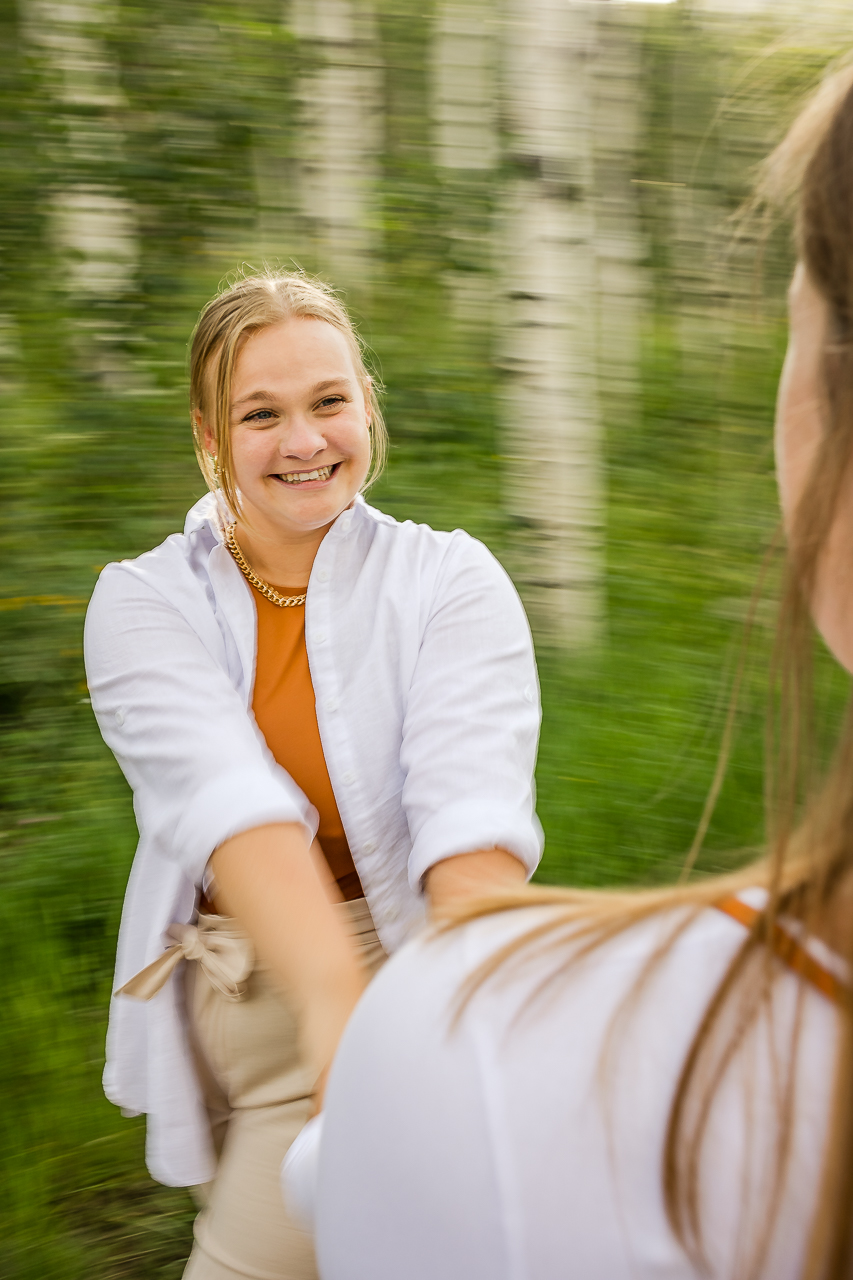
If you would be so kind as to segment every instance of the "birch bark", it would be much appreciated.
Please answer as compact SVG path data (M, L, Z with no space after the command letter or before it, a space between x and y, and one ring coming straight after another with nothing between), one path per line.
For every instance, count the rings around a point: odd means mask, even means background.
M378 235L376 208L378 161L382 136L382 83L375 15L367 0L292 0L289 17L292 32L305 41L320 65L302 80L297 91L300 109L299 138L295 168L296 212L306 249L322 271L333 283L365 289L375 275Z
M487 0L444 0L436 8L432 54L432 116L434 160L453 188L453 211L444 230L451 242L452 269L445 272L445 283L450 295L453 319L463 333L470 330L490 330L494 300L493 225L482 213L484 184L491 184L499 156L496 66L498 47L494 5Z
M503 35L504 103L512 177L505 189L500 256L503 277L501 359L506 375L504 400L507 506L515 527L511 565L540 641L563 647L592 648L601 642L604 632L602 443L598 407L595 330L596 252L592 193L593 155L592 105L594 98L593 62L596 40L596 5L585 0L508 0Z
M436 165L453 170L492 170L498 161L498 143L496 127L497 105L495 94L495 37L494 6L485 0L445 0L437 6L433 50L433 113Z
M97 170L122 159L125 136L117 118L126 105L119 83L118 70L98 32L101 25L111 16L106 6L93 2L29 0L24 11L24 29L31 44L42 51L53 73L55 97L64 116L71 161L97 176ZM81 297L119 298L132 287L139 257L136 210L133 204L106 181L90 180L68 185L56 192L51 200L53 240L62 260L69 291ZM132 375L128 361L116 344L122 337L114 320L76 319L78 357L113 391L126 391Z
M638 415L641 326L644 301L644 285L641 261L643 252L639 221L638 189L632 180L635 171L641 117L640 44L644 14L638 5L605 6L599 19L595 73L593 137L595 180L595 232L596 250L597 360L600 400L608 420L633 421Z

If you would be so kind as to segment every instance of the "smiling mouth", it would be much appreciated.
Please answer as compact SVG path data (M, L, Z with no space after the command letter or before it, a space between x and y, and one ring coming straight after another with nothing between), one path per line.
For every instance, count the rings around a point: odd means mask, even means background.
M337 463L320 468L313 469L309 471L298 471L276 474L275 478L292 486L314 481L323 481L329 479L341 464Z

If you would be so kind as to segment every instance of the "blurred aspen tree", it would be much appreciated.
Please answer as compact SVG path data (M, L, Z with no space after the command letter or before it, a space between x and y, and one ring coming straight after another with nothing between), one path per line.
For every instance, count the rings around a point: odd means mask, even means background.
M53 241L64 273L71 311L78 310L75 300L119 299L135 292L139 255L136 206L117 179L127 162L126 137L127 99L122 90L117 55L104 38L104 31L115 24L116 9L109 1L26 0L23 9L26 30L31 46L43 52L53 84L58 111L65 124L70 170L51 195ZM93 374L104 385L119 393L128 389L133 377L126 355L126 327L117 316L98 311L73 316L71 339L80 368ZM75 167L88 171L87 179L73 180Z
M383 144L382 73L375 12L368 0L291 0L286 22L314 62L294 87L298 110L296 160L293 167L297 242L304 243L311 259L334 284L362 291L369 290L379 272L381 252L378 213L379 187L379 159Z
M506 375L503 392L507 502L515 533L510 564L528 604L534 629L544 643L580 648L592 648L604 638L602 528L604 511L602 446L596 359L596 226L593 196L595 79L598 5L591 0L508 0L503 24L502 93L508 166L500 219L501 330L499 359Z
M147 550L176 530L202 487L189 440L186 399L186 343L201 304L242 263L299 261L343 286L383 364L393 451L375 501L394 515L475 532L514 568L536 624L545 715L537 778L538 807L548 838L543 878L577 883L658 882L678 873L714 770L723 670L777 514L772 471L772 404L786 337L784 291L793 260L789 228L764 229L732 218L802 98L851 43L851 0L679 0L669 5L600 0L323 0L7 0L0 4L0 695L0 918L8 970L0 1086L0 1274L20 1280L178 1280L191 1243L192 1207L182 1192L153 1186L143 1173L141 1126L122 1119L102 1100L99 1079L118 916L135 837L131 798L90 717L81 652L82 614L100 564ZM701 869L721 869L761 839L761 731L769 626L758 625L742 726Z

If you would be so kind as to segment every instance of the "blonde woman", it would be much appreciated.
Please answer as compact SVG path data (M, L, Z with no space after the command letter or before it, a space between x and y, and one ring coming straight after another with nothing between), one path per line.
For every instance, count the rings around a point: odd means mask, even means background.
M770 194L796 191L799 263L790 293L791 333L776 415L778 471L790 555L777 652L781 690L768 856L736 875L669 890L633 894L527 889L454 910L459 926L412 943L381 973L348 1026L332 1071L325 1112L305 1135L286 1170L290 1195L315 1219L322 1280L653 1280L755 1280L848 1280L853 1273L853 1045L849 978L853 949L853 716L849 714L833 767L797 825L793 821L807 768L807 675L813 647L809 610L838 661L853 672L853 69L828 82L767 166ZM322 1129L313 1184L309 1142Z
M166 1184L196 1186L204 1203L186 1276L196 1280L315 1276L311 1239L286 1216L277 1185L281 1160L312 1109L320 1107L326 1068L363 985L384 957L420 927L428 903L441 904L526 877L542 850L531 790L539 720L537 679L527 621L509 579L486 549L468 536L395 521L367 505L361 493L381 463L385 438L376 395L349 318L332 292L298 274L266 274L240 279L205 307L193 339L191 361L192 424L201 468L212 491L189 512L184 531L137 559L105 568L86 617L86 659L92 702L101 729L132 787L140 837L122 919L105 1077L106 1094L126 1111L148 1115L147 1161L152 1175Z

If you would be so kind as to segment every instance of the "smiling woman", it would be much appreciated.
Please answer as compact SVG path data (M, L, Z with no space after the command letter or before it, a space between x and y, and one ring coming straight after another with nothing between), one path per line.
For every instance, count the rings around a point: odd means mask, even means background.
M187 516L185 531L135 561L106 566L91 602L85 634L89 687L101 730L132 785L141 835L122 923L105 1081L108 1096L127 1111L148 1113L148 1165L155 1178L173 1185L200 1185L204 1205L186 1275L194 1280L315 1276L312 1241L287 1215L278 1191L278 1166L312 1110L321 1107L326 1070L361 990L383 959L420 926L427 908L441 912L462 897L512 885L534 869L542 847L531 789L539 722L537 678L527 620L508 577L486 549L468 536L396 521L367 505L362 494L384 457L385 437L376 391L348 316L331 291L297 273L242 278L205 307L193 338L190 413L199 461L211 491Z
M361 344L346 312L332 292L299 274L248 277L219 296L205 310L195 333L191 358L191 394L194 438L202 471L212 489L220 486L233 512L241 510L231 453L241 438L236 428L245 423L286 425L297 407L293 399L301 396L304 421L321 421L353 405L361 427L369 431L370 480L381 472L387 449L387 437L375 382L368 371ZM297 457L297 465L285 475L294 476L306 470L305 460ZM369 483L366 472L355 491ZM295 321L314 322L297 329ZM266 280L268 287L258 288L259 280ZM291 348L287 338L293 338L297 345Z
M234 490L239 493L237 538L261 576L305 587L319 542L333 519L349 505L365 484L371 460L369 380L354 367L352 350L340 330L320 318L295 316L249 336L235 368L227 434ZM218 460L219 444L213 425L203 425L202 409L195 410L206 450Z

